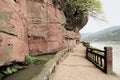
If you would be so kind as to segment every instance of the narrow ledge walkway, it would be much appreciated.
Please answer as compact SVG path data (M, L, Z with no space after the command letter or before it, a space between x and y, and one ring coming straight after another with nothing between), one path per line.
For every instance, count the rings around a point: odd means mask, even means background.
M54 73L51 75L49 80L120 80L120 78L115 76L109 75L104 73L96 67L90 62L86 59L85 58L85 47L81 44L80 44L74 48L73 51L74 52L70 52L67 58L56 67L55 73Z

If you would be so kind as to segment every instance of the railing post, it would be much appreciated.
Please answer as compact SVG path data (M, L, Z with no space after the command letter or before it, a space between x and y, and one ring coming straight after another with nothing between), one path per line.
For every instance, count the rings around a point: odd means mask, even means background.
M90 47L90 43L88 42L86 43L85 44L86 47Z
M88 48L90 47L90 43L86 43L84 44L86 48L86 59L88 56Z
M112 72L112 47L104 47L105 53L105 71L107 74L111 74Z

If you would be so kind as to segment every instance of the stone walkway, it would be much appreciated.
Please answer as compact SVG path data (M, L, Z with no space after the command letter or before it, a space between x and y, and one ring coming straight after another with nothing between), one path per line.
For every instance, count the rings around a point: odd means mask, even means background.
M85 47L81 44L72 50L74 51L72 52L70 52L67 58L56 67L55 73L54 73L51 75L49 80L120 80L120 78L119 78L115 76L109 75L104 73L93 65L93 64L86 59L85 58Z

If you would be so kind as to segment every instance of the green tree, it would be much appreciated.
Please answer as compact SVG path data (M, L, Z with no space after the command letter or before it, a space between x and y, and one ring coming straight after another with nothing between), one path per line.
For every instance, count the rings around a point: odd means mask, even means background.
M71 30L77 31L77 32L87 23L88 19L88 15L89 15L95 18L96 19L98 19L104 21L103 14L101 13L103 13L102 9L102 5L100 1L101 0L65 0L64 3L64 7L63 9L65 10L63 10L67 19L67 24L66 29Z

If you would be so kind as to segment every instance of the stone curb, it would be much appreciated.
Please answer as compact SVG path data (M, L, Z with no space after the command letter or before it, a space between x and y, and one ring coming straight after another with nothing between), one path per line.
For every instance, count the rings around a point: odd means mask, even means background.
M49 80L50 75L55 71L55 69L56 65L57 65L62 61L63 61L68 54L69 51L70 53L71 49L72 48L66 48L62 50L57 53L54 58L48 61L45 65L44 69L36 76L31 79L32 80Z

